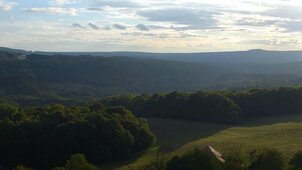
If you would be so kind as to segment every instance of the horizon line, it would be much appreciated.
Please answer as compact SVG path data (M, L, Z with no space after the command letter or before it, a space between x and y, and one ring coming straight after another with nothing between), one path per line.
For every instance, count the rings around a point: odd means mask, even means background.
M255 48L257 49L238 50L233 50L215 51L208 51L190 52L161 52L143 51L134 51L136 50L130 51L122 51L124 50L118 51L120 50L112 51L56 51L32 50L25 49L19 48L8 47L0 46L0 50L6 49L7 50L12 50L29 52L34 53L74 53L141 53L160 54L189 54L208 53L219 53L238 52L245 52L256 51L275 52L302 52L302 48L301 50L275 50L259 49Z

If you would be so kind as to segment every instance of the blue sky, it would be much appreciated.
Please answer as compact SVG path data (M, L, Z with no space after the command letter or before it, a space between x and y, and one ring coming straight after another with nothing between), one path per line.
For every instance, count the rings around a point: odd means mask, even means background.
M302 50L302 0L210 0L89 0L0 0L0 46L30 50L51 51L138 51L161 52L188 52L211 51L225 51L254 49L285 50Z

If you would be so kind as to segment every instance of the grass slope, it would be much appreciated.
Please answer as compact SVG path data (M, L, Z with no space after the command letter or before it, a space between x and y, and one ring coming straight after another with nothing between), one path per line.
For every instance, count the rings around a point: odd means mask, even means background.
M248 153L254 149L269 148L274 148L282 152L285 158L289 159L293 154L302 149L301 145L302 141L302 114L300 115L295 115L254 120L242 126L234 127L230 127L222 125L209 124L198 122L176 120L152 118L148 120L152 129L157 134L159 147L152 148L144 153L139 157L135 158L129 162L127 162L127 166L122 166L120 169L124 170L137 169L151 160L155 157L158 151L163 152L165 156L169 157L173 155L186 153L185 152L197 147L204 147L209 144L211 145L225 155L231 152L241 151L246 159L248 158Z

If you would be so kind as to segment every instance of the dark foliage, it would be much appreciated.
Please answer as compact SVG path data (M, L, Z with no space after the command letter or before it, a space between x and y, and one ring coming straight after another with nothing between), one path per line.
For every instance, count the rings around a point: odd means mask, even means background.
M302 151L300 151L296 153L290 161L289 163L292 169L293 170L302 170Z
M298 114L302 112L302 88L300 87L295 88L291 87L281 87L283 88L269 89L254 89L246 91L230 92L231 91L204 92L188 93L174 92L166 94L161 94L134 96L129 95L127 96L120 96L108 97L102 100L105 105L114 106L122 105L132 111L137 115L151 117L156 117L191 120L220 123L239 123L252 117L258 117L282 115Z
M254 89L247 91L231 93L227 95L241 108L243 114L250 117L261 116L270 116L286 114L296 114L302 112L302 87L297 88L285 87L274 89Z
M147 122L143 119L136 118L132 113L121 107L108 108L102 107L98 104L89 107L79 106L68 107L61 105L54 105L42 107L31 107L23 108L4 104L0 104L0 165L10 168L20 164L36 168L41 168L52 167L63 164L72 154L78 153L82 153L86 155L89 161L99 164L106 163L127 158L132 154L145 149L154 144L155 139L154 135L150 132Z
M240 108L231 100L225 96L219 93L198 92L191 94L185 93L173 92L166 94L155 94L151 96L139 96L135 97L131 96L111 97L107 98L102 101L104 104L113 106L116 105L120 105L124 106L128 108L138 115L142 115L152 117L156 117L169 118L191 120L210 122L223 123L238 123L241 118L240 112Z
M249 166L249 170L283 170L285 165L285 163L284 158L283 158L281 153L276 150L269 149L265 149L259 153L256 151L254 152L250 155L251 159L251 165Z
M241 156L241 153L239 152L235 152L231 154L230 153L227 157L226 155L225 161L226 161L224 165L224 170L247 170L247 166L245 165L244 161Z
M74 154L72 155L71 155L69 160L67 160L65 166L63 167L59 167L52 169L55 170L99 170L101 169L92 164L87 161L85 155L81 154Z

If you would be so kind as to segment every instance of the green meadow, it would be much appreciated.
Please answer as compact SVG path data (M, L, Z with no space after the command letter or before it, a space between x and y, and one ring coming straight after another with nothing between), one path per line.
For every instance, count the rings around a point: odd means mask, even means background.
M116 166L119 169L123 170L140 169L145 164L156 158L159 153L164 157L170 157L177 154L182 154L197 147L205 147L206 145L210 145L225 155L232 153L238 153L242 154L243 158L248 159L248 154L255 149L272 148L276 149L283 153L284 157L288 160L295 153L299 150L302 150L302 114L298 115L294 115L257 119L247 122L243 125L239 125L234 127L229 126L190 121L175 120L167 119L149 118L148 121L153 131L157 135L158 141L158 146L150 149L138 155L134 158L127 162L124 162Z

